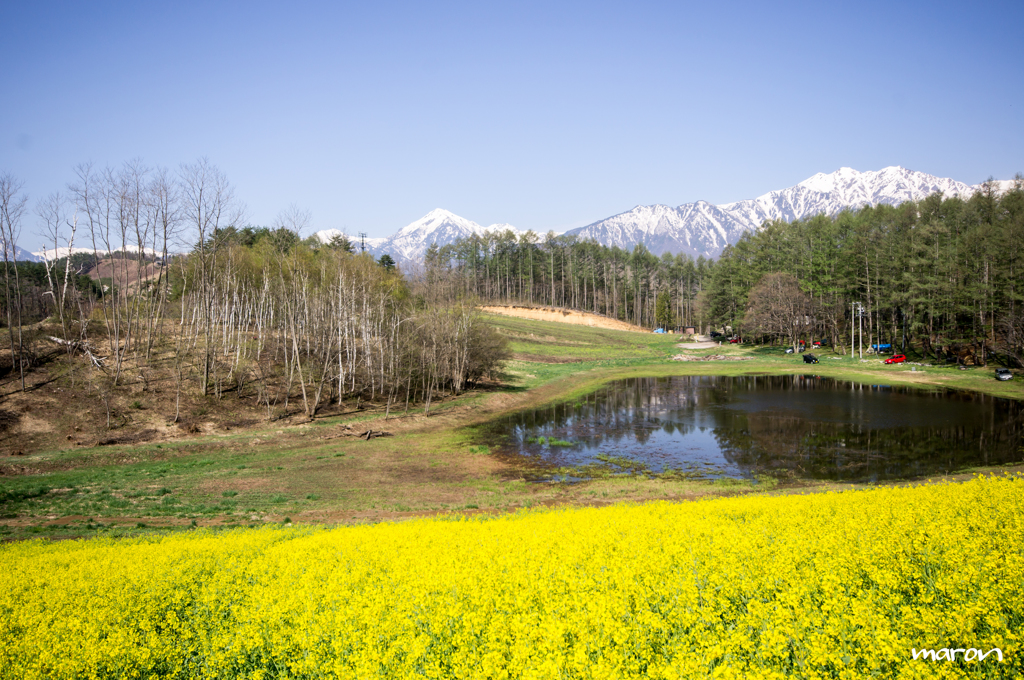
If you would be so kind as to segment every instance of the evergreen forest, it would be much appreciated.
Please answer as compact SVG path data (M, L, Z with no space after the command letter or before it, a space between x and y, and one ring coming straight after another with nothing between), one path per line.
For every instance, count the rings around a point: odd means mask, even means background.
M666 254L657 257L640 244L629 251L567 236L503 233L475 236L428 250L424 270L433 296L449 300L473 298L496 302L569 308L588 311L651 328L679 329L688 325L705 332L717 329L759 342L822 341L848 353L855 325L857 347L886 343L939 360L985 362L993 359L1019 366L1024 358L1024 195L1019 177L1013 189L1000 195L991 181L968 200L933 195L919 202L869 207L792 221L771 221L729 246L715 259Z

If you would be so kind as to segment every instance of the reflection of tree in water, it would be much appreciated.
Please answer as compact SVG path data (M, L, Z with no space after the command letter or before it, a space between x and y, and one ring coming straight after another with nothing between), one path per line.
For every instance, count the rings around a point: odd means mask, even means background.
M837 479L892 478L924 475L978 465L1000 464L1019 460L1024 431L1022 410L1011 403L996 403L988 397L987 417L970 422L928 427L899 427L871 428L849 423L822 422L796 417L780 417L777 413L734 411L713 431L725 458L738 467L753 473L787 471L802 477Z
M590 448L643 446L649 443L653 434L660 430L670 434L684 435L693 428L672 419L664 419L661 414L667 413L676 414L695 408L697 388L681 389L664 378L633 378L609 385L574 402L561 403L520 413L511 417L513 445L527 453L538 456L548 450L535 441L538 437L550 437L585 445ZM564 459L571 456L570 446L556 453L552 462L567 463Z
M574 465L592 460L598 450L617 452L643 462L651 455L684 458L685 438L697 429L711 429L724 458L746 474L787 470L798 476L840 479L885 478L926 474L981 464L997 464L1021 459L1019 451L1024 439L1024 411L1014 402L976 395L924 393L902 388L857 385L809 376L754 376L732 377L695 376L667 378L637 378L616 382L577 400L523 412L507 419L501 431L511 436L509 452L526 454L556 465ZM939 421L937 426L892 426L887 423L916 422L913 417L942 407L954 416L948 419L924 418L924 422ZM650 451L648 446L657 433L664 433L658 444L671 443L673 451ZM538 436L572 442L572 446L548 446L537 443ZM885 426L869 426L880 414Z

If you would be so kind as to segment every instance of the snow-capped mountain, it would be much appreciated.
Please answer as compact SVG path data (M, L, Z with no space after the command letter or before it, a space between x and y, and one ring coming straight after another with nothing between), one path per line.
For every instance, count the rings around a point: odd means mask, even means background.
M9 250L6 254L9 261L24 262L41 262L42 258L16 245L15 244L13 251ZM4 253L2 249L0 249L0 258L2 258Z
M896 166L869 172L859 172L850 168L842 168L830 174L819 173L788 189L770 192L756 198L715 206L703 201L672 207L662 205L637 207L632 210L568 232L582 238L630 249L640 242L657 255L666 252L715 257L730 243L735 243L745 231L758 229L766 220L796 220L819 214L835 214L843 209L882 204L894 205L910 200L920 200L938 191L948 197L959 196L969 197L977 188L949 179L936 177Z
M64 246L31 252L15 245L15 260L21 262L40 262L51 261L66 257L70 254L95 254L101 257L124 251L131 255L136 255L140 250L136 247L119 248L112 251L101 250L97 251L90 247L79 247L69 248ZM143 251L147 256L157 257L161 256L161 252L150 247L143 247Z
M519 231L509 224L497 224L486 227L442 209L435 209L423 217L402 228L390 238L365 238L366 250L376 257L386 253L399 262L422 262L427 249L434 244L443 246L474 234L496 233L509 230L518 235ZM343 233L334 229L317 232L316 236L324 243L329 242L334 236ZM358 249L360 245L359 240L349 235L348 237Z
M341 230L335 229L325 229L315 233L314 236L324 244L329 243L336 237L341 236L346 237L357 250L361 247L361 239L357 236L352 236ZM388 239L377 237L366 237L362 242L366 246L367 250L372 252L378 245L386 241Z
M631 210L567 232L581 238L630 250L640 242L657 255L667 252L717 257L728 244L735 243L746 231L759 229L766 221L803 219L818 214L834 215L844 209L883 204L896 205L909 200L920 200L939 191L948 197L957 196L968 197L981 187L894 166L877 171L861 172L845 167L829 174L819 173L790 188L769 192L759 197L720 205L699 201L674 207L666 205L637 206ZM495 233L510 230L517 235L524 233L508 224L496 224L486 227L442 209L436 209L387 238L365 238L366 250L376 257L386 253L401 263L422 263L425 252L431 244L445 245L474 234ZM341 231L331 229L318 232L316 236L325 243ZM1010 190L1015 183L1003 180L995 182L998 193ZM359 248L358 239L347 236Z
M37 262L50 261L66 257L70 254L95 254L103 257L118 253L124 252L130 255L137 255L140 249L138 247L130 246L123 248L118 248L111 251L107 251L103 250L97 251L90 247L79 247L69 248L65 246L61 247L46 249L31 253ZM161 256L161 252L151 247L144 247L140 250L146 255L153 257L157 257Z

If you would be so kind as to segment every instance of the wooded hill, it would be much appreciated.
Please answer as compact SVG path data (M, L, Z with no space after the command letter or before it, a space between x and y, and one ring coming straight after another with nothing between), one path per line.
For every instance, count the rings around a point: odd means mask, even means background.
M845 351L853 324L861 314L866 346L882 342L906 348L912 344L933 358L983 361L993 352L1016 366L1024 360L1024 309L1021 280L1024 250L1024 193L1018 180L1016 188L1000 196L992 183L968 200L934 195L920 202L871 207L792 222L770 222L726 248L717 262L683 255L655 257L641 244L629 252L571 236L517 237L510 232L471 237L428 252L425 265L429 291L443 300L475 295L490 301L571 307L650 327L696 326L705 330L717 327L766 340L826 339Z
M136 163L98 173L83 165L67 196L50 197L37 208L55 249L90 244L99 252L121 253L107 260L112 275L100 285L81 274L81 254L41 264L3 262L2 317L10 350L0 357L0 372L13 372L25 390L26 374L44 361L71 382L106 395L123 383L172 376L176 394L175 419L182 394L246 397L265 407L268 418L288 411L290 401L301 401L303 412L312 418L324 404L350 398L378 400L390 410L395 402L429 404L440 395L457 394L498 367L507 354L503 339L479 321L471 304L435 304L403 278L392 263L354 254L343 240L326 245L297 236L308 217L297 210L283 213L274 228L242 228L230 185L219 170L204 161L182 167L177 175L145 169ZM9 174L2 182L4 253L17 237L27 203ZM168 257L174 243L190 243L188 255Z

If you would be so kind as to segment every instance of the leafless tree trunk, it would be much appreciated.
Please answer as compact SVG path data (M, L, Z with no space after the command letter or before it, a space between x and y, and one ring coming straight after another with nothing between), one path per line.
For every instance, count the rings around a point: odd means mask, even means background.
M20 234L20 226L27 202L27 197L21 194L23 183L10 174L6 173L0 176L0 247L3 251L7 322L10 338L12 362L16 363L19 373L22 391L26 390L25 375L24 342L22 316L23 304L20 277L16 263L16 254L17 240ZM11 283L12 273L14 281L14 300L11 294L12 288ZM15 318L17 327L17 342L14 328ZM16 312L12 315L12 303Z
M209 392L212 357L213 309L215 301L215 270L220 249L219 230L224 226L233 225L240 221L241 211L235 202L233 189L224 174L203 157L195 163L182 165L180 171L180 182L182 215L197 239L194 252L198 272L197 289L201 314L200 323L204 339L204 353L202 395L207 396Z

